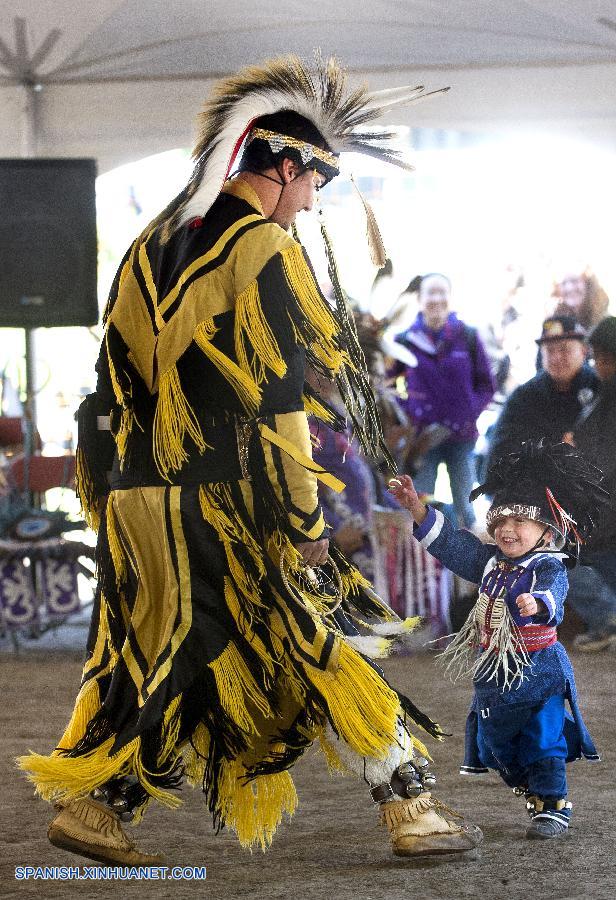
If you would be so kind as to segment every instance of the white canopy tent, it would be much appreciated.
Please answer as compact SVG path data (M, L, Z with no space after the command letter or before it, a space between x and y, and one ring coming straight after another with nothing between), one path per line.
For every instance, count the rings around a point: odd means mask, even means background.
M96 156L100 172L159 151L192 144L192 125L212 79L264 58L290 51L309 57L316 46L340 57L356 80L366 76L374 87L410 83L453 87L449 94L395 113L395 123L420 127L486 131L521 129L582 136L616 148L616 0L336 0L315 0L306 8L288 0L101 0L0 0L0 155Z

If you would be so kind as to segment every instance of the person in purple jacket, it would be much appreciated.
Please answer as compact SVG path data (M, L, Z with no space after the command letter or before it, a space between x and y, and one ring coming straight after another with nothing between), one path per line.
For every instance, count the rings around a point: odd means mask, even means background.
M436 272L412 280L408 292L418 291L420 311L409 329L396 337L395 342L416 357L417 364L413 366L398 362L393 374L404 374L407 394L403 406L419 431L418 440L429 445L436 439L441 441L428 449L419 468L413 475L416 488L420 494L433 495L439 463L445 463L449 477L455 513L460 523L469 529L475 525L475 515L468 497L474 483L473 452L478 434L476 424L478 416L488 405L494 393L495 387L486 353L475 329L464 324L450 309L451 283L447 277Z

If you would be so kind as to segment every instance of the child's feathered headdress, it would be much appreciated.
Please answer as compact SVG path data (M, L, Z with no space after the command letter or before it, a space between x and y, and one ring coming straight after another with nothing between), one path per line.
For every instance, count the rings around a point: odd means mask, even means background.
M604 476L601 470L586 459L573 447L566 443L549 444L543 440L523 442L519 449L500 458L489 470L485 482L473 490L470 496L471 501L483 493L492 496L493 501L487 515L487 531L492 534L499 518L509 515L520 515L543 523L551 527L558 536L557 545L578 545L586 541L594 529L601 507L610 500L610 495L601 485Z

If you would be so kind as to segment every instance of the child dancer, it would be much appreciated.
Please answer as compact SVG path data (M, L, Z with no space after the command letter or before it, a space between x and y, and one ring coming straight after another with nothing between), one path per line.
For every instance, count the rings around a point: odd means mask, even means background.
M486 482L471 493L471 501L484 492L494 498L487 515L487 529L495 544L483 544L471 531L457 530L442 514L420 501L410 476L402 476L390 482L390 491L415 519L414 536L452 572L481 586L478 600L461 631L442 654L451 675L473 674L474 695L466 726L466 752L461 774L480 775L494 768L515 793L526 796L531 823L526 833L528 838L554 838L567 832L572 804L567 799L565 762L582 757L598 761L599 757L579 711L573 669L564 647L557 641L556 627L562 620L567 587L566 563L573 555L572 542L578 543L592 531L592 514L610 496L598 485L603 474L567 445L524 442L518 451L500 459L489 471ZM572 714L564 710L567 699Z

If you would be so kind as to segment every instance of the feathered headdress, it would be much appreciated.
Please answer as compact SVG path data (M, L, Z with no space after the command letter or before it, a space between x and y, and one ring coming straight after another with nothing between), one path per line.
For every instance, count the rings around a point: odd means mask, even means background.
M377 120L387 109L441 92L424 93L424 86L408 86L372 92L365 87L347 91L345 71L333 57L324 62L317 52L315 56L315 70L312 74L298 57L290 55L248 68L218 83L200 115L198 139L193 154L195 166L188 185L159 217L158 222L164 222L167 236L191 219L205 214L218 196L257 120L261 117L285 110L296 112L314 124L328 146L327 159L319 159L319 154L312 154L317 171L320 162L327 166L325 177L329 179L337 172L337 155L346 150L365 154L410 171L412 167L391 144L396 132L372 131L364 127ZM268 134L264 138L282 150L286 144L280 140L289 136ZM304 143L303 159L311 149L319 149Z
M493 495L493 501L487 515L487 531L492 534L499 518L510 515L519 515L549 525L558 535L557 544L561 546L584 543L593 531L601 507L610 500L610 495L601 485L604 476L601 470L586 459L573 447L566 443L548 444L543 440L523 442L519 449L500 458L489 470L485 482L473 490L470 496L471 501L483 494Z

